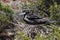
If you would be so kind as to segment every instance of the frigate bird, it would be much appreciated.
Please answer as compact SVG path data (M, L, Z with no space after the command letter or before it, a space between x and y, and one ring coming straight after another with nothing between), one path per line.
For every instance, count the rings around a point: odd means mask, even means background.
M40 16L40 18L38 15L30 14L31 13L27 10L23 11L25 12L23 20L28 24L35 24L33 25L38 24L45 24L50 22L50 20L49 19L45 17L45 18Z

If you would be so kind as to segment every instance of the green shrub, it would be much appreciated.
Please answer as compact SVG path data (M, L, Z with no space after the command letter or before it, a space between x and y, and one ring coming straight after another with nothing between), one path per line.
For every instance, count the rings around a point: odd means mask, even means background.
M49 10L51 15L50 16L51 19L53 20L60 20L60 13L59 9L60 11L60 6L56 4L58 3L54 2L54 5L51 5ZM58 18L59 19L57 19L57 18Z
M12 9L7 5L3 5L0 1L0 28L2 25L3 29L5 25L6 27L9 23L9 21L13 21L13 17L12 17L14 13ZM1 14L1 12L2 12L2 13Z
M8 23L8 20L4 15L0 14L0 21L6 23Z
M2 11L6 13L6 15L7 19L12 20L13 17L12 16L14 13L12 9L10 9L12 8L8 6L10 5L3 5L1 2L0 5L0 11Z

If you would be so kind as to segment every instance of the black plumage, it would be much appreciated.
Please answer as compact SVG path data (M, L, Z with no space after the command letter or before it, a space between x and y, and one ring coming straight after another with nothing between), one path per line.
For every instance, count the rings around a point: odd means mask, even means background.
M26 23L31 24L35 24L33 25L38 24L42 24L49 23L51 21L49 19L37 16L37 15L32 14L31 15L29 11L25 11L24 18L23 19Z

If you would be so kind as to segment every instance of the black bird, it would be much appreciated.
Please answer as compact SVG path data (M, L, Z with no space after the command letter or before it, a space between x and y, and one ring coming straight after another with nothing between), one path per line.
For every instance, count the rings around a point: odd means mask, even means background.
M25 12L23 20L28 24L34 24L32 25L41 24L45 24L50 22L51 21L47 18L40 17L36 15L32 14L29 14L31 13L27 10L23 11Z

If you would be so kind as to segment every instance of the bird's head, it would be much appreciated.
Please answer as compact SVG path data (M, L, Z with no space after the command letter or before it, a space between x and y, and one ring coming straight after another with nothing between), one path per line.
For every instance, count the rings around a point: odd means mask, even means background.
M29 14L30 12L30 11L26 9L26 10L21 11L26 14Z

